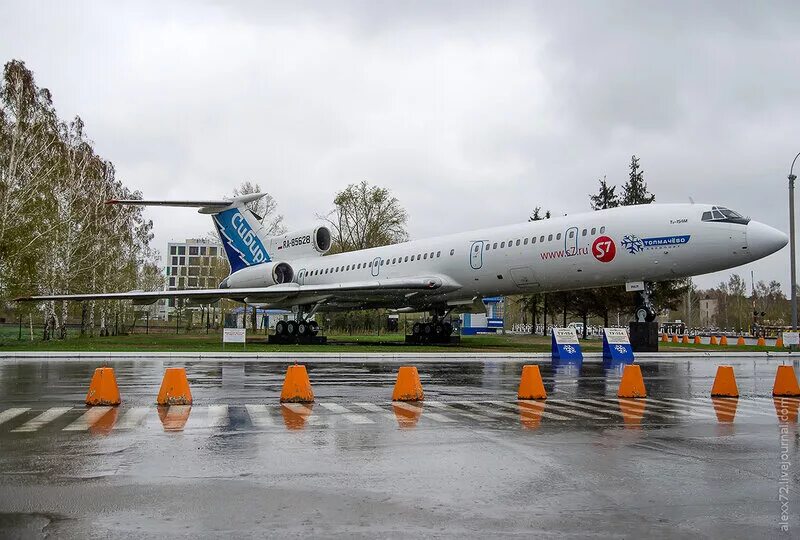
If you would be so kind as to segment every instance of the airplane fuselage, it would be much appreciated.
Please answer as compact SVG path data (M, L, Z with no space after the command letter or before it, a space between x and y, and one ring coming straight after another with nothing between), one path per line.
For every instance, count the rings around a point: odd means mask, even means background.
M393 307L420 306L443 302L454 303L480 297L576 289L623 284L627 282L669 280L732 268L755 260L775 251L787 243L783 233L757 222L741 219L706 219L715 207L699 204L650 204L571 215L507 226L483 229L346 253L288 261L296 271L294 281L301 285L389 279L411 276L441 276L450 287L439 296L409 295L405 300L395 300Z

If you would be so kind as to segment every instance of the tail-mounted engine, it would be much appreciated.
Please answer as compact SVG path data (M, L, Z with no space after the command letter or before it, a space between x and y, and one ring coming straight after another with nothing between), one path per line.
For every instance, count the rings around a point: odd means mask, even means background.
M314 228L297 231L293 231L283 235L271 237L269 240L269 253L275 258L288 259L292 259L324 254L330 249L332 240L330 229L325 226L319 226Z
M221 289L234 288L266 287L278 284L289 283L294 279L294 270L287 262L270 262L244 268L233 273L223 280L220 285Z

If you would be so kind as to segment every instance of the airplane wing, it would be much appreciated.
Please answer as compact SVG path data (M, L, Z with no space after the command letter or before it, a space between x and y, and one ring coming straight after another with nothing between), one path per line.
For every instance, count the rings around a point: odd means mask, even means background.
M31 296L16 298L17 302L28 302L70 300L132 300L136 303L150 303L163 298L182 298L200 301L205 300L214 301L221 298L240 300L247 297L250 302L263 302L267 303L278 300L293 299L296 303L300 297L352 298L361 294L389 293L400 294L407 292L434 291L439 293L461 288L445 276L430 276L428 277L398 278L381 280L348 282L329 284L301 285L294 283L280 284L267 287L241 288L122 292Z

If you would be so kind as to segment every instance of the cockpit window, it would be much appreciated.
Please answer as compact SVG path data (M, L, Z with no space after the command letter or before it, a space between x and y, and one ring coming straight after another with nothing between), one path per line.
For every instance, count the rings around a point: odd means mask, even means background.
M711 211L707 211L702 214L702 221L724 222L728 223L745 224L749 223L750 219L744 217L738 213L727 208L723 207L713 206Z

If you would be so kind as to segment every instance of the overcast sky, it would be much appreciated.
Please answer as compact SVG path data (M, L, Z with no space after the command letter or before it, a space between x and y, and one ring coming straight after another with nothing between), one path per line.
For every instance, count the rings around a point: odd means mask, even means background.
M523 221L536 205L558 214L589 210L588 197L604 174L611 183L624 183L631 154L639 156L650 188L661 202L707 202L721 204L788 232L786 177L792 159L800 147L800 2L410 2L201 2L1 2L0 7L0 60L23 59L40 85L51 89L61 118L81 115L100 155L114 162L121 180L150 198L220 197L244 180L256 181L276 198L290 228L306 226L330 208L335 192L362 179L391 189L410 213L409 232L413 238ZM147 210L155 225L155 246L163 251L168 240L203 235L212 228L209 219L190 210ZM735 270L748 278L780 280L788 291L789 247L763 261ZM728 272L696 279L705 288L727 278Z

